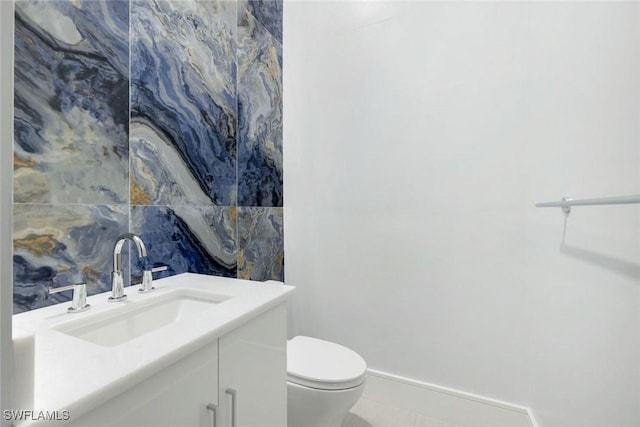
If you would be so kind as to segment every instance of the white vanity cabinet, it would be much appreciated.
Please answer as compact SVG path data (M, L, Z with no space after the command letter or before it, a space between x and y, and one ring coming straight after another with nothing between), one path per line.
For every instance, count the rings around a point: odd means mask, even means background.
M286 371L286 328L287 322L285 305L282 304L250 322L225 335L219 339L219 352L218 427L286 427L286 402L287 398ZM235 411L236 423L232 422Z
M109 426L122 427L286 427L286 304L282 303L222 336L108 401L103 405L75 419L72 412L70 426L77 427ZM213 410L207 409L207 405L215 405L215 421Z

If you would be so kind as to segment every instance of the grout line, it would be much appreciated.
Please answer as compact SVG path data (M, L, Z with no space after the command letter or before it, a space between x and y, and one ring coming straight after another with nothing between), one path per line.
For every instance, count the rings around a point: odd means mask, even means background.
M236 118L236 157L235 161L236 195L235 205L236 211L235 231L236 249L236 278L240 278L240 226L239 216L240 212L239 199L239 194L240 190L239 185L239 172L240 150L240 119L239 100L240 96L239 89L240 84L239 71L239 62L238 58L239 46L239 0L234 1L235 6L234 23L235 32L234 33L234 40L235 84Z
M132 95L133 91L132 78L132 27L133 5L133 1L129 0L128 4L129 8L128 24L128 52L129 56L128 73L128 87L129 91L128 102L128 118L129 122L127 127L128 131L127 137L128 141L128 192L128 222L127 231L131 232L132 224L132 216L133 206L131 202L132 158L131 140L132 106ZM131 258L132 250L129 250L128 255L128 263L129 271L127 275L129 276L129 284L131 287L131 277L132 267Z
M127 37L128 45L128 90L128 127L127 125L128 132L127 136L128 150L128 186L127 190L128 196L128 204L131 208L131 178L132 170L131 166L132 162L131 137L130 139L132 116L131 118L132 94L133 90L132 85L132 22L132 13L133 9L131 0L128 3L129 8L128 25L128 33ZM131 225L129 222L129 229Z
M206 205L184 204L137 204L115 203L106 203L102 202L98 203L56 202L33 203L14 203L14 205L31 206L108 206L131 207L184 207L207 208L234 208L239 207L234 205Z

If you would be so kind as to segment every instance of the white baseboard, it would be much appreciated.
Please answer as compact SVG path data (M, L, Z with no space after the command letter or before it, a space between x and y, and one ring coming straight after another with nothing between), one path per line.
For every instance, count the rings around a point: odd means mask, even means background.
M433 418L450 423L458 427L539 427L530 409L525 407L453 389L369 369L367 377L367 384L365 388L364 397L372 400L402 408Z

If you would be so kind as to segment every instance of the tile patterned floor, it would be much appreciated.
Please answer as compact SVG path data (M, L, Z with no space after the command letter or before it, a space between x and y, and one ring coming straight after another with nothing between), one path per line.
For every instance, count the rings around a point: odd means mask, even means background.
M341 427L455 427L454 425L400 408L371 400L365 398L361 398L358 403L354 406Z

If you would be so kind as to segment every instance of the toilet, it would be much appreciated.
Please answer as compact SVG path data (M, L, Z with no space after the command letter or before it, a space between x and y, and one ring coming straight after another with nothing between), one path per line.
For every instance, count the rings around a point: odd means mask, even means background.
M365 386L366 364L365 360L353 350L331 342L305 336L297 336L287 342L287 359L288 427L340 427L349 411L362 395Z

